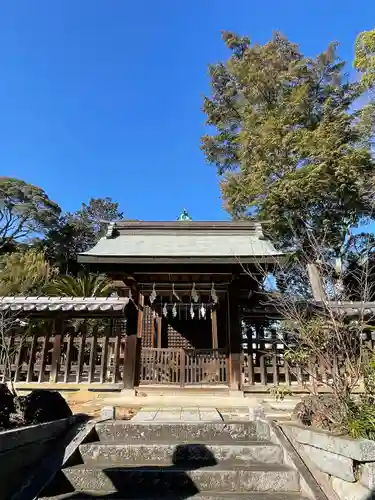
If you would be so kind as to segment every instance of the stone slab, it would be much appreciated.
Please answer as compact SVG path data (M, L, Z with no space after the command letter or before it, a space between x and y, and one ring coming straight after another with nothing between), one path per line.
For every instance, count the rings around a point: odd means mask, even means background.
M303 450L319 469L323 472L340 478L349 482L355 482L356 480L354 470L353 460L345 456L339 455L308 445L303 445Z
M321 431L313 430L299 426L288 424L283 424L287 427L287 431L291 438L302 444L306 444L333 453L347 457L360 462L375 461L375 441L364 439L355 440L347 437L337 436Z
M120 443L130 443L142 441L157 442L179 441L188 442L195 441L204 443L209 442L220 442L247 441L252 439L263 440L270 440L270 432L269 425L265 422L259 421L237 422L199 422L195 423L179 422L170 422L168 426L160 422L139 422L132 420L130 421L119 421L99 423L96 428L97 433L101 441L111 442L116 441Z
M182 410L180 416L181 421L188 421L186 422L193 421L200 421L200 414L198 410L196 411L190 411Z
M375 463L373 462L368 462L370 463L361 464L360 467L360 483L367 488L368 488L375 491Z
M0 452L20 446L24 446L34 442L42 441L46 439L57 437L63 433L74 423L75 419L74 417L68 417L68 418L46 423L23 427L23 428L4 431L0 433Z
M103 419L113 419L113 421L116 417L116 413L115 408L114 406L104 406L103 408L102 406L100 413L100 417Z
M283 459L282 448L272 443L257 442L238 444L221 444L173 443L160 443L156 444L148 443L133 444L129 446L120 444L112 444L100 443L88 443L80 446L80 452L85 464L96 463L103 465L131 464L136 463L147 465L147 463L157 463L170 465L179 461L188 462L193 464L198 462L210 465L216 462L225 463L234 463L245 466L252 461L259 463L282 463Z
M111 490L115 487L119 493L131 491L135 497L139 495L173 493L179 498L193 495L201 491L242 492L268 491L287 492L296 492L300 491L298 471L281 465L261 464L256 466L238 469L229 469L218 466L210 467L204 467L193 470L175 467L128 467L92 468L81 466L63 469L63 473L75 489L80 491L91 490Z
M366 488L358 482L354 483L350 483L343 480L339 478L331 477L331 483L332 487L338 496L340 500L371 500L371 494L370 490Z
M206 493L194 495L191 500L310 500L312 499L301 495L300 493L292 492L261 492L241 494L231 493L224 493L216 492L212 494L208 492L204 492ZM93 498L96 500L108 500L108 495L113 493L113 498L115 498L116 492L112 491L86 491L81 494L78 492L74 493L74 500L88 500L88 498ZM39 500L72 500L72 493L68 493L52 497L43 497ZM172 494L162 498L166 500L179 500L178 496ZM142 498L142 500L160 500L160 498L151 495ZM140 500L138 499L133 499L127 496L127 500Z
M176 422L181 421L181 411L172 412L170 411L166 412L162 412L158 411L155 416L154 421L167 422Z
M199 413L199 417L201 421L211 422L209 421L216 422L214 421L218 422L222 421L222 419L220 415L216 410L216 412L208 411L200 411Z
M157 413L157 409L156 411L144 411L142 410L139 412L134 416L133 416L131 420L132 422L137 421L141 421L145 422L154 420Z

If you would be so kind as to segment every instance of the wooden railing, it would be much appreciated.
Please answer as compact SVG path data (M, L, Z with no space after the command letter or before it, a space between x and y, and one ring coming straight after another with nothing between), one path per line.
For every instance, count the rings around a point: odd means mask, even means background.
M121 334L108 331L104 333L71 335L34 335L22 336L10 335L6 337L7 348L0 351L0 381L7 379L15 382L87 383L120 383L122 379L126 341L126 336Z
M327 366L323 359L315 357L311 357L308 362L300 363L289 363L284 357L284 346L270 340L263 342L262 349L258 349L242 354L242 389L249 392L267 390L273 386L279 387L283 386L292 390L309 389L313 391L328 391L335 378L345 371L345 361L339 355Z
M227 353L225 349L187 349L187 350L175 348L142 348L141 363L140 384L154 384L177 385L181 386L190 385L226 385L228 382L228 376Z

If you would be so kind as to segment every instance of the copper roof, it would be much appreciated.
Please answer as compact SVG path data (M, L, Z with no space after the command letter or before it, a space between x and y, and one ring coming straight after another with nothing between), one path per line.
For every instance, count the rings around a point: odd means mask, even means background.
M78 256L78 262L149 262L168 260L175 262L192 262L204 260L208 262L264 262L273 261L282 255L264 235L260 223L253 221L198 222L194 221L156 222L122 221L109 224L106 236L100 239L94 247Z

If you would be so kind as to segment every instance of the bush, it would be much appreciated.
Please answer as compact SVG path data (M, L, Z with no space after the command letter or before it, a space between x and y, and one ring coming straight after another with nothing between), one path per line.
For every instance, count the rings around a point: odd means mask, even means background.
M340 429L344 418L341 410L342 406L335 396L331 394L326 394L322 395L313 395L304 397L301 402L297 404L293 412L292 417L300 423L307 426L311 426L332 431L336 431Z
M20 416L24 425L30 425L47 422L64 418L71 416L72 412L64 398L57 391L35 390L26 396L16 398L16 402L17 412Z
M308 396L295 406L292 417L303 425L310 426L320 429L327 430L336 433L347 434L356 439L360 438L375 439L375 406L372 400L365 396L356 398L352 397L348 397L345 401L337 401L334 395L330 394L315 396Z
M9 390L6 384L0 384L0 427L8 428L10 424L10 418L12 411L13 413L15 408L14 405L14 396Z

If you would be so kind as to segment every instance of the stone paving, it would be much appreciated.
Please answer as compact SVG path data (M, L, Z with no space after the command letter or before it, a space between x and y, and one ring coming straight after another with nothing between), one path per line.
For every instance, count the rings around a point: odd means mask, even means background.
M219 412L215 409L211 407L200 407L186 407L154 408L144 407L130 420L133 422L143 422L147 421L164 422L221 422L222 418Z

